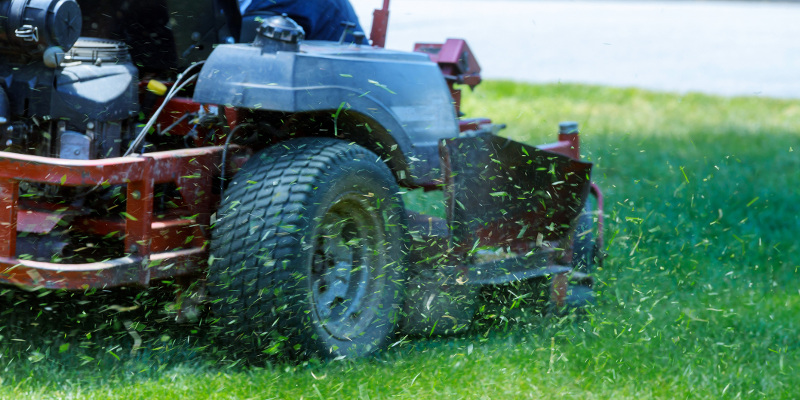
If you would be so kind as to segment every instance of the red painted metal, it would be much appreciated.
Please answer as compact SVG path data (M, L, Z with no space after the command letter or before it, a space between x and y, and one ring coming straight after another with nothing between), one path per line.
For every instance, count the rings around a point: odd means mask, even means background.
M224 107L224 114L227 121L230 129L234 129L238 125L239 125L243 117L241 114L240 110L230 107ZM217 145L222 145L224 141L224 138L213 144Z
M487 118L473 118L471 119L463 119L459 120L459 128L460 132L475 131L481 129L483 126L491 124L491 120Z
M461 94L461 90L455 88L455 84L465 84L474 89L481 81L480 73L481 69L477 61L465 40L459 39L447 39L444 44L421 43L415 44L414 51L427 54L432 61L438 64L446 80L452 96L457 115L460 115Z
M191 98L177 97L173 97L166 105L163 110L159 115L156 121L156 126L163 130L176 122L183 116L198 113L202 106L198 103L194 102ZM191 118L186 118L170 130L169 134L175 136L185 136L191 131L192 127ZM163 98L154 105L157 107L161 105Z
M26 288L36 288L78 290L93 288L106 288L133 285L146 286L153 280L193 274L200 270L206 257L204 248L192 248L169 252L155 253L146 258L135 256L122 257L101 262L78 264L63 264L16 259L11 257L0 257L0 282L7 283Z
M16 250L16 230L18 209L19 181L0 177L0 257L13 257Z
M570 157L576 160L580 158L579 135L575 134L559 134L559 140L556 142L535 146L538 148L545 151ZM567 136L566 138L562 138L563 136Z
M464 39L446 39L444 44L422 43L416 43L413 51L428 54L431 60L439 65L443 72L446 78L457 80L457 83L466 84L473 87L480 83L481 80L480 75L481 69L474 55Z
M204 246L207 238L203 227L208 224L200 224L194 219L174 219L170 220L153 222L151 230L153 233L151 240L151 251L155 253L174 250L186 247L194 247L199 248Z
M46 234L53 230L66 215L65 213L51 212L32 210L18 209L17 220L17 226L16 230L19 232L23 232L39 234Z
M373 46L380 47L385 47L386 36L388 27L389 9L390 0L384 0L382 9L376 9L373 13L373 20L370 37Z
M150 253L150 234L153 206L153 181L151 172L153 161L151 158L145 158L140 165L141 179L131 180L127 185L126 214L126 226L125 249L126 253L135 254L144 257Z
M150 251L154 253L169 251L189 247L203 247L207 238L203 227L207 225L200 225L194 216L183 216L173 215L169 218L154 220L151 224ZM121 236L125 231L126 222L122 219L114 220L91 218L85 218L74 222L72 228L86 233L104 236Z
M140 156L94 160L67 160L4 152L0 152L0 221L6 221L0 224L0 281L30 288L40 286L63 289L78 289L108 287L133 284L146 285L153 279L195 273L202 269L206 258L207 226L217 198L211 194L214 176L218 174L223 147L201 148L149 153ZM17 215L31 215L25 210L20 214L18 194L20 181L68 186L94 186L101 183L110 185L127 184L126 210L122 217L114 215L98 219L78 219L74 227L105 234L117 231L120 237L124 237L126 254L104 262L75 264L51 263L16 259ZM159 220L154 220L153 213L154 184L173 183L183 199L185 216L169 215ZM42 211L34 219L48 218L54 214ZM231 153L239 149L235 146L230 146Z

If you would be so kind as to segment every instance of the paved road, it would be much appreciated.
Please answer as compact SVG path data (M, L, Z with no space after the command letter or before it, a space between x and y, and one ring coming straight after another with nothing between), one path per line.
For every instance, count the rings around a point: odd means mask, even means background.
M393 0L386 47L397 49L412 49L414 42L441 42L448 37L466 38L482 66L485 78L503 78L531 82L578 82L637 87L680 92L696 91L726 95L752 95L800 98L800 3L664 1L591 1L485 0ZM371 10L381 5L382 0L352 0L365 28L371 26Z

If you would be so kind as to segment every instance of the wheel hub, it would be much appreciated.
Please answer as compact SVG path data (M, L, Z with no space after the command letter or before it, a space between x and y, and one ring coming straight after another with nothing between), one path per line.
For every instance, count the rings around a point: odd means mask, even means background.
M320 222L312 264L312 296L316 315L325 331L337 338L346 339L360 333L370 323L373 304L372 288L375 277L374 271L383 259L379 246L384 241L382 230L377 228L380 224L369 204L354 196L346 197L332 205Z

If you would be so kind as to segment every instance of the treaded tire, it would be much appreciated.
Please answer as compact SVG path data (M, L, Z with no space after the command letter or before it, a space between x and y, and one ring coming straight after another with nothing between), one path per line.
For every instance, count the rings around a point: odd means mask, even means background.
M251 355L280 354L296 357L359 357L385 347L395 331L405 283L405 213L398 187L389 169L375 154L357 145L329 138L304 138L281 143L255 154L231 181L220 207L210 246L209 293L223 340Z

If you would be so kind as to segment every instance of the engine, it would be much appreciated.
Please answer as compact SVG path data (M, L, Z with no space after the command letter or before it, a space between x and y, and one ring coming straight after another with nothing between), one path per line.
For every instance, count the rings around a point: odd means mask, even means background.
M120 157L130 150L154 151L190 147L205 138L205 124L215 123L218 109L212 113L186 97L175 99L155 89L148 93L139 81L140 68L149 77L169 77L170 72L152 68L135 55L151 50L152 58L160 57L171 44L162 47L154 46L162 38L144 30L135 32L151 40L138 42L114 30L135 31L139 22L127 20L124 13L116 14L113 21L99 19L94 23L92 13L101 13L117 6L116 2L103 2L100 11L95 10L84 18L76 0L0 0L0 151L45 157L75 160L90 160ZM21 180L19 186L16 253L41 261L69 258L79 263L106 258L124 253L123 235L100 234L87 227L98 217L114 226L124 220L119 214L126 209L126 184L105 184L101 182L76 186ZM182 195L175 182L155 184L154 212L162 216L184 212ZM106 38L80 37L83 22L90 25L86 31ZM153 133L146 141L142 132L154 123ZM129 47L130 43L139 43L139 47ZM190 87L183 94L191 96ZM146 113L149 121L141 121Z
M79 37L81 26L81 12L75 0L0 0L0 149L20 153L69 159L93 159L119 156L122 148L135 136L135 122L139 112L138 97L138 72L124 43L105 39Z

